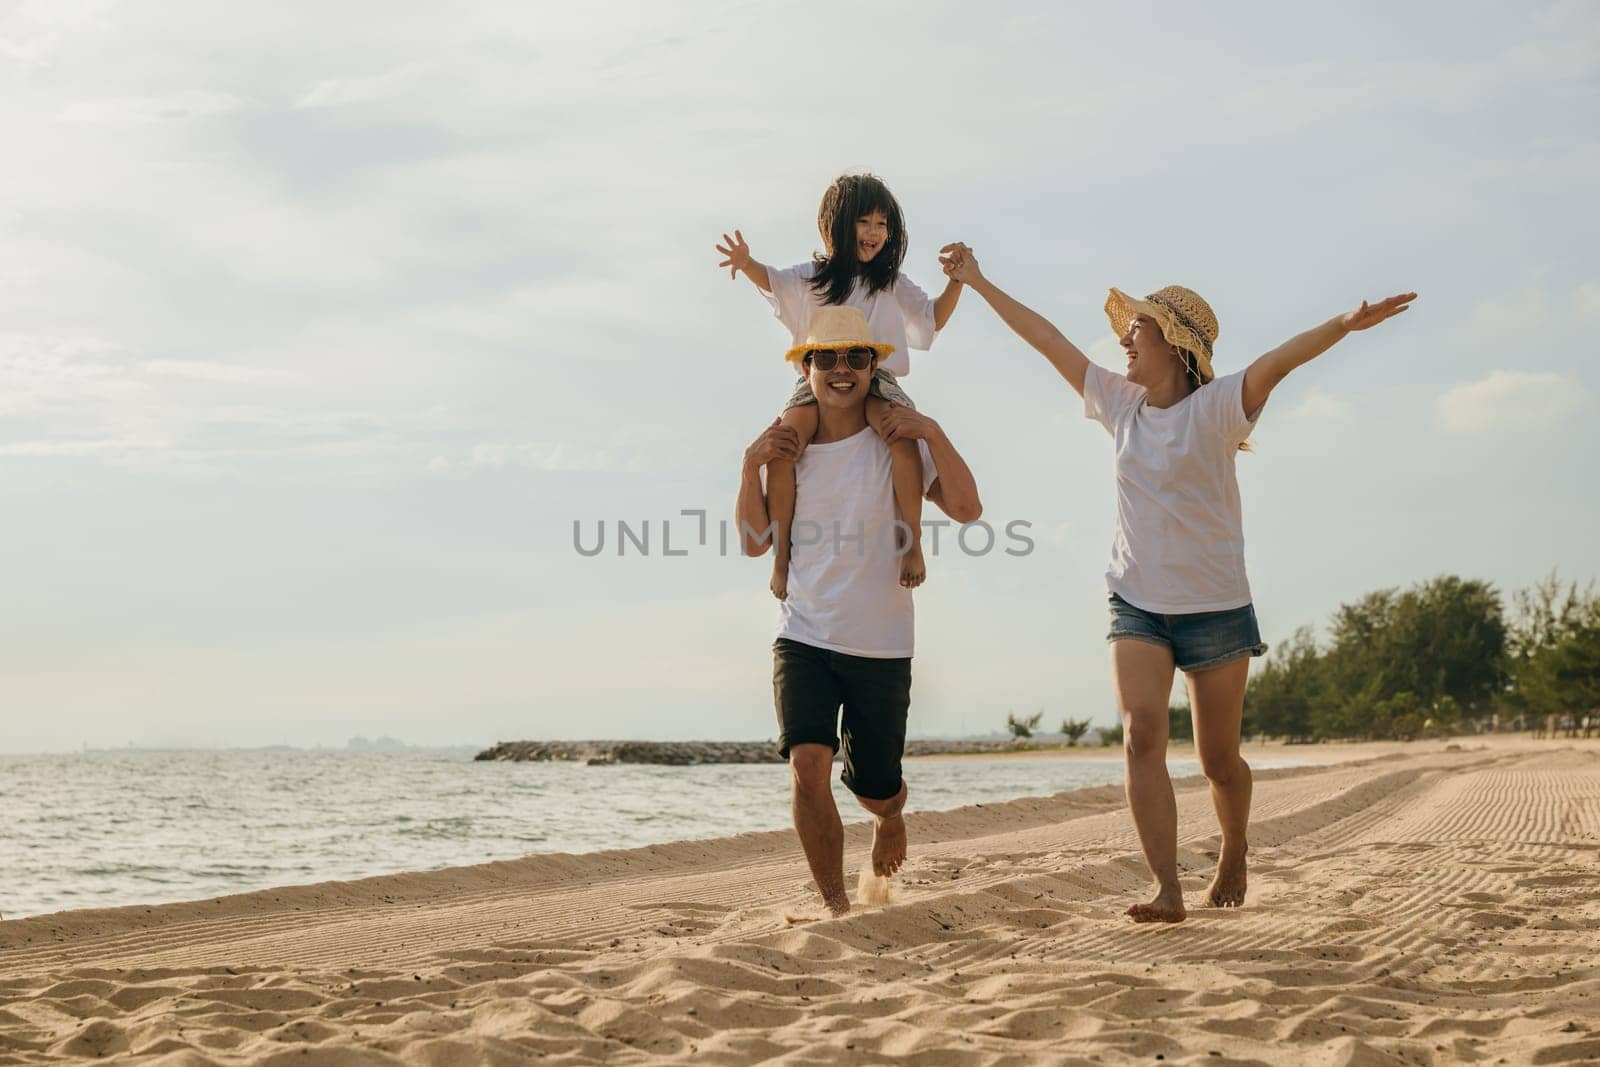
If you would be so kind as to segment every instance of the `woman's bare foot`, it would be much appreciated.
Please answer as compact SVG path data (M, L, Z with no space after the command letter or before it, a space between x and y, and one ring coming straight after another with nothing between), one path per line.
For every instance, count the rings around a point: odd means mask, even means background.
M1206 896L1206 905L1213 907L1239 907L1244 903L1247 883L1246 845L1235 852L1225 848L1219 857L1217 872Z
M787 598L787 584L789 569L789 556L787 552L775 552L772 575L769 584L769 588L776 599L784 602Z
M897 872L903 864L907 855L907 833L903 815L897 814L886 817L877 817L872 850L872 867L875 874L881 876L890 876Z
M1125 913L1138 923L1159 922L1174 923L1184 921L1186 914L1181 888L1175 886L1162 889L1152 901L1146 904L1134 904Z
M900 560L900 585L913 590L924 583L926 575L926 568L919 538L913 541Z

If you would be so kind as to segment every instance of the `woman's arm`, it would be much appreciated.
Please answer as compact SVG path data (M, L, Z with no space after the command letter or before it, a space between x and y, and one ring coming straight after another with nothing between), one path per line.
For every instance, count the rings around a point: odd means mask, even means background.
M777 419L747 448L744 456L735 513L739 529L742 554L753 557L763 555L771 545L774 527L768 512L766 495L761 481L761 468L772 459L796 460L800 453L799 439L794 430Z
M730 278L736 278L738 272L742 270L751 281L761 290L768 293L772 292L768 271L765 265L753 259L740 231L736 229L732 239L726 233L721 236L724 243L716 246L716 250L726 257L718 266L730 268Z
M903 439L919 439L927 443L937 474L926 495L948 516L959 523L975 522L982 515L982 507L974 477L969 467L936 421L909 408L898 405L890 405L884 417L882 431L885 441L890 444Z
M1047 320L1011 297L983 276L975 256L965 244L958 242L942 247L940 261L948 276L971 287L983 297L1007 325L1025 341L1045 356L1073 388L1082 396L1089 359Z
M1418 294L1413 292L1394 296L1370 306L1365 300L1358 309L1335 317L1312 329L1304 332L1259 357L1247 368L1243 383L1242 402L1245 414L1250 417L1261 408L1274 388L1293 370L1325 352L1350 332L1364 330L1406 310Z

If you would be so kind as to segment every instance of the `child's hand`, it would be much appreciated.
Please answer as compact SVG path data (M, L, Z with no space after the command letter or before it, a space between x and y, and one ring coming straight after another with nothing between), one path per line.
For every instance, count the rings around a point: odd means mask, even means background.
M763 466L775 459L795 461L801 452L798 434L793 428L782 424L781 419L774 419L773 423L748 447L745 454L746 462L753 467Z
M730 279L736 278L738 271L746 269L751 261L751 252L740 231L736 229L732 239L725 232L721 237L724 243L716 246L717 251L727 257L718 265L722 267L730 267Z
M982 277L976 256L967 245L961 242L955 242L940 249L939 261L946 275L956 281L965 284L974 283Z
M891 445L900 440L926 439L939 430L938 424L932 419L908 407L895 404L891 404L883 416L879 432L886 443Z

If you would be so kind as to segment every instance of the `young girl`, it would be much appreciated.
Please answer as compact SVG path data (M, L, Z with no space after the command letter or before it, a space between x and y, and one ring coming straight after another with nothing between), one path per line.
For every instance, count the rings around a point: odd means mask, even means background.
M739 230L716 246L733 278L742 270L769 301L780 321L790 330L795 347L804 344L813 312L824 305L856 306L865 313L873 340L893 347L874 375L866 410L869 425L883 435L883 417L891 403L916 408L897 380L910 372L908 348L927 350L950 318L963 285L953 277L935 301L900 272L908 242L901 209L883 181L868 174L839 176L825 191L818 214L818 227L825 249L810 262L779 271L754 260ZM909 541L901 558L900 585L915 589L926 578L921 543L921 466L915 441L901 440L890 443L894 494L901 519L909 529ZM786 599L795 493L794 462L776 460L768 465L769 512L775 527L775 556L770 589L779 600ZM794 429L804 449L817 429L816 399L803 375L790 395L781 421Z
M1128 358L1125 377L1093 364L1050 323L985 279L970 248L957 242L940 250L945 273L974 287L1016 333L1045 356L1084 400L1086 415L1101 423L1115 439L1116 525L1109 570L1111 656L1115 690L1125 731L1126 791L1140 843L1158 889L1154 900L1127 909L1136 922L1179 922L1186 914L1177 871L1177 819L1174 793L1166 770L1167 708L1175 668L1183 671L1190 697L1196 747L1223 833L1217 871L1205 901L1212 906L1239 906L1244 900L1251 773L1240 753L1241 718L1250 657L1264 654L1244 567L1241 509L1234 463L1272 390L1292 370L1321 354L1351 331L1364 330L1406 310L1416 293L1401 294L1335 317L1257 358L1245 369L1216 379L1211 362L1219 325L1209 305L1191 290L1172 285L1138 301L1113 288L1104 308Z

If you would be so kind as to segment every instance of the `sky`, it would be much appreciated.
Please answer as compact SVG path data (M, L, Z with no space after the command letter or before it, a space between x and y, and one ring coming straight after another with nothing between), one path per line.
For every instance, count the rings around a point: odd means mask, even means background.
M771 738L769 562L719 553L716 524L731 515L742 452L788 396L785 334L753 287L718 270L714 243L737 226L759 260L789 266L817 249L816 203L835 174L868 169L886 179L907 214L907 276L936 291L940 244L968 241L992 280L1047 316L1103 365L1121 367L1101 306L1109 285L1138 293L1183 283L1207 297L1221 321L1220 374L1365 299L1416 289L1414 309L1297 370L1276 392L1239 467L1252 593L1269 644L1368 592L1455 572L1516 591L1555 571L1570 581L1600 578L1596 339L1600 334L1600 7L1595 4L1126 4L276 4L21 2L0 6L0 324L0 752L102 745L334 744L380 733L418 744L485 744L513 738ZM1113 499L1109 441L1068 387L971 292L904 384L973 466L992 527L1028 522L1034 551L969 555L945 538L917 600L913 735L984 734L1015 712L1115 720L1104 639ZM617 555L617 521L652 526L651 552Z

